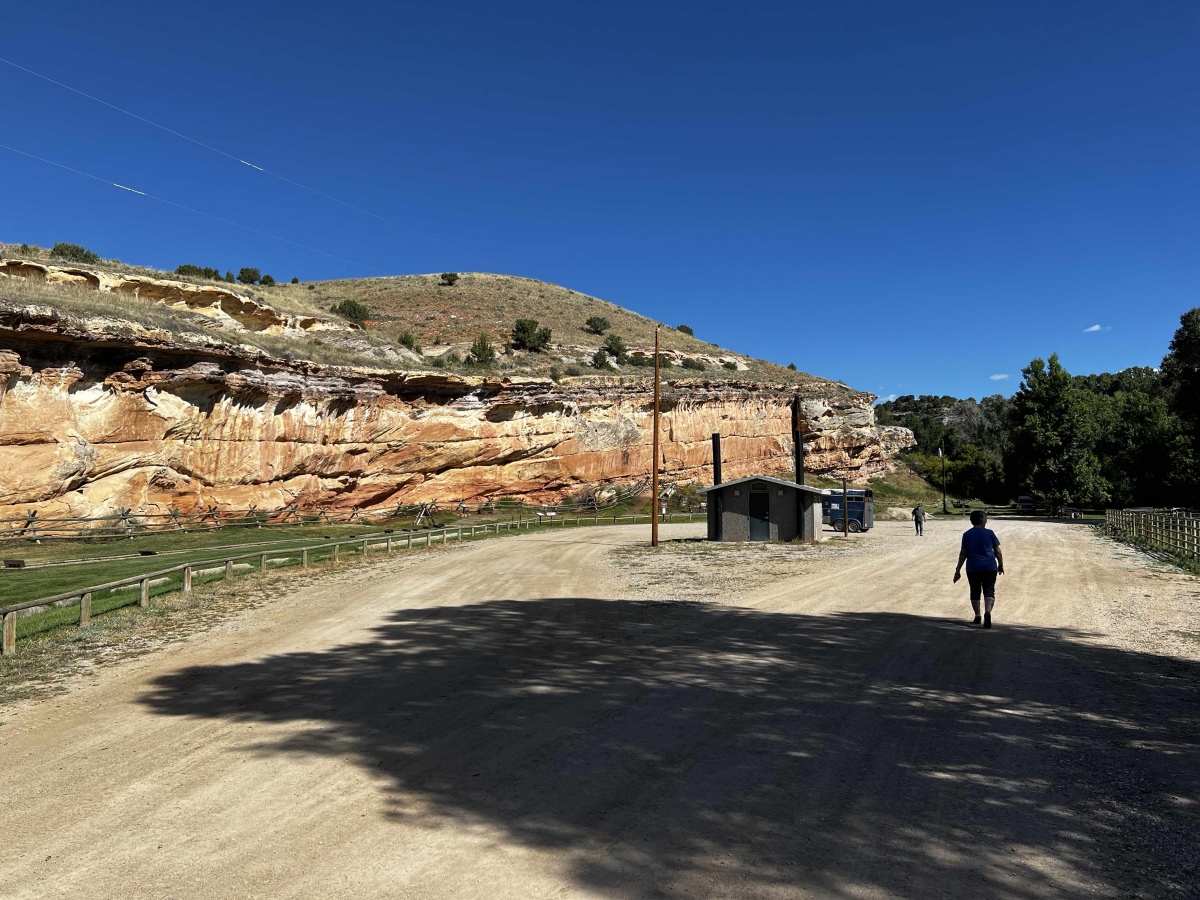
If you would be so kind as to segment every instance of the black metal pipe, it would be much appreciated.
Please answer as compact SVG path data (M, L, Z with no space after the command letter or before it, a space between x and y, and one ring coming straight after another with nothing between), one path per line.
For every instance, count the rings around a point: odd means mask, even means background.
M792 406L792 433L794 449L795 469L795 479L797 484L805 485L804 460L804 449L802 433L800 423L800 402L798 397L793 397Z
M713 482L714 486L722 484L721 455L721 441L720 432L712 434L711 439L712 443L713 475Z

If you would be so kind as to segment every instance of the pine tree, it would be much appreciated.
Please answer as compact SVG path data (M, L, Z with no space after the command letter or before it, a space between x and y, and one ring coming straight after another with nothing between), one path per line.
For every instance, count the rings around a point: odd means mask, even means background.
M1087 403L1075 386L1071 377L1054 353L1048 363L1036 358L1023 371L1023 380L1012 400L1010 423L1012 445L1011 464L1014 477L1019 487L1026 487L1056 514L1064 505L1101 503L1108 498L1108 487L1101 475L1098 461L1092 449L1095 434Z

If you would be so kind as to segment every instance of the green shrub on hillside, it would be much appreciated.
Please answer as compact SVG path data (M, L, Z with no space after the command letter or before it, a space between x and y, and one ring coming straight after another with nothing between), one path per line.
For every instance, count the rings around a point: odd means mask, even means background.
M26 256L33 255L35 248L27 243L22 243L17 248L17 253L22 256Z
M652 357L638 356L628 356L626 359L626 363L634 367L653 367L653 361Z
M694 336L694 332L692 328L687 325L681 324L676 327L676 330L680 332L690 336Z
M599 335L602 334L610 328L611 324L608 319L600 316L590 316L585 323L585 329L592 333Z
M790 362L787 367L789 370L793 371L797 371L797 367L795 363L794 362Z
M459 274L451 272L445 272L447 273L442 273L440 277L441 281L440 283L445 286L453 286L460 278Z
M54 243L51 250L52 256L68 261L85 264L94 264L100 261L99 255L89 249L77 244L64 242Z
M276 283L274 278L268 274L264 274L260 280L260 284L264 286L272 286Z
M732 371L737 371L737 366L735 362L730 361L726 361L722 363L722 367L727 370Z
M612 371L614 370L609 361L609 357L604 349L597 349L592 358L591 364L594 369L605 371Z
M705 363L701 360L692 358L684 358L681 364L683 368L691 370L702 371L706 369Z
M293 276L290 283L293 284L299 284L299 280L298 277Z
M221 276L218 269L210 267L201 267L189 264L184 264L176 267L175 274L187 277L203 278L211 280L221 280Z
M235 283L235 277L231 271L226 271L224 279L227 283Z
M495 362L496 354L493 346L486 333L480 333L472 344L469 352L468 361L474 365L489 366Z
M607 336L604 343L603 349L613 356L618 363L624 363L627 359L627 346L621 337L614 333Z
M257 268L246 267L242 267L237 276L237 281L243 284L248 285L257 284L261 277L260 272Z
M370 317L371 313L367 306L352 299L344 299L330 308L332 312L362 327Z
M399 335L397 340L399 344L416 353L421 353L421 347L415 336L410 331L406 331Z
M537 319L517 319L512 332L512 344L515 349L536 352L542 352L549 346L551 338L551 329L543 327L539 327Z

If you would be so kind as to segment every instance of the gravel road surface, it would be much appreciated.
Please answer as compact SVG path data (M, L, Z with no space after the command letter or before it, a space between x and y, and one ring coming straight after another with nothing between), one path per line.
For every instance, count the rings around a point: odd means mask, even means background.
M101 670L57 697L13 706L1 724L0 895L12 898L642 898L893 898L1198 897L1200 881L1200 581L1167 570L1074 524L996 522L1008 565L991 631L970 627L965 583L950 585L961 525L932 521L922 539L898 522L814 549L699 543L702 526L667 526L659 552L640 546L646 527L563 530L481 542L341 571L163 650Z

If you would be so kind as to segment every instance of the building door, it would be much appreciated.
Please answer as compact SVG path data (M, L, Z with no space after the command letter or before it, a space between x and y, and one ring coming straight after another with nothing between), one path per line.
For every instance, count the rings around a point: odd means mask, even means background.
M768 541L770 537L769 512L769 493L765 491L751 491L749 495L749 541Z

